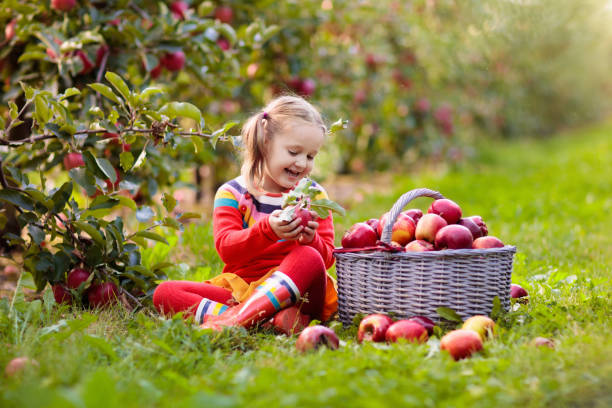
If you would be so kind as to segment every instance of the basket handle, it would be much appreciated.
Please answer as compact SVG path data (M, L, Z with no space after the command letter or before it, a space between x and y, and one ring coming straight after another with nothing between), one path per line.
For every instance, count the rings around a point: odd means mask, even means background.
M381 240L387 244L391 243L392 228L396 220L400 213L409 202L419 197L430 197L436 199L441 199L445 196L436 191L425 188L418 188L410 191L404 194L398 199L390 210L388 219L382 233Z

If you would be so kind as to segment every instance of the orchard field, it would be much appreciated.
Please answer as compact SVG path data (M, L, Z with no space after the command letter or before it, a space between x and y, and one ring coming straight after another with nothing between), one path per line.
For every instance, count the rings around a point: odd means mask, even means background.
M612 76L612 7L608 0L464 0L365 1L335 0L274 1L266 0L57 0L37 2L0 1L0 145L0 407L193 406L516 406L539 407L612 406L612 370L610 266L612 262ZM436 190L460 204L466 215L481 214L491 234L517 247L512 280L529 291L529 303L517 303L497 318L498 334L474 357L456 363L440 349L440 331L425 344L358 344L356 325L327 324L341 337L341 348L301 354L295 350L296 337L279 336L268 330L209 332L185 322L180 315L164 320L153 309L151 297L158 283L168 279L206 280L223 268L214 247L210 222L212 196L219 185L238 174L243 122L277 95L301 95L321 110L329 131L312 175L347 212L334 218L337 246L344 232L356 222L382 216L404 192L421 187ZM4 370L16 356L28 359L14 375ZM553 339L555 349L533 347L535 336ZM76 269L88 279L73 285L68 274ZM410 205L426 211L431 199L420 198Z
M43 301L25 302L20 291L13 302L2 298L0 365L17 356L30 356L40 364L13 378L4 378L0 390L1 406L72 407L121 406L197 407L264 406L412 406L543 407L610 406L612 373L610 265L612 261L612 238L608 231L612 223L612 123L608 123L565 133L549 141L526 141L488 145L478 152L478 160L452 169L435 168L393 177L391 193L365 192L362 203L345 203L350 215L334 222L339 233L354 222L386 211L403 191L426 185L462 203L466 211L482 214L495 234L518 247L512 280L528 290L531 300L500 320L499 337L486 343L484 351L470 359L456 362L438 350L440 340L432 337L426 344L360 345L356 342L356 327L335 327L343 343L336 352L324 348L304 355L295 351L295 339L263 331L248 333L242 329L219 333L204 332L177 319L164 320L146 311L131 313L120 307L99 311L78 311L56 306L48 289ZM193 224L181 236L167 235L171 248L160 243L144 252L146 263L168 257L179 264L186 259L195 260L188 271L178 268L172 272L174 278L203 279L220 266L213 256L210 225ZM535 336L551 337L557 345L554 350L529 345Z

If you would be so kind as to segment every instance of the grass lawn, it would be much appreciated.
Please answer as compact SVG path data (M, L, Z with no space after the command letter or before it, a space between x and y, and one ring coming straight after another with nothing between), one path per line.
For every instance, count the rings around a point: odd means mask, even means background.
M426 344L360 345L355 342L355 327L337 329L343 343L338 351L321 350L301 356L294 349L295 339L263 332L249 333L243 330L211 334L185 324L180 318L165 320L144 312L132 314L119 308L97 312L54 307L51 294L46 292L44 301L25 302L19 292L12 305L6 298L0 301L0 368L17 356L29 356L40 363L14 378L0 377L0 407L112 407L116 406L195 407L355 406L482 407L612 407L612 349L610 272L612 253L612 122L570 132L546 141L522 141L481 147L477 160L454 169L394 177L391 195L370 194L361 202L346 203L350 214L335 220L338 238L352 223L383 214L403 192L420 186L435 189L462 205L466 215L479 214L486 220L490 233L517 247L512 280L529 290L530 301L500 321L499 337L486 343L484 351L473 358L456 362L438 350L440 340L433 338ZM180 239L170 236L170 247L156 246L143 255L145 263L171 258L179 265L170 271L173 278L204 279L217 269L209 226L190 226ZM551 337L558 346L553 350L529 346L535 336ZM426 210L431 199L418 199L414 205ZM188 267L181 259L195 260Z

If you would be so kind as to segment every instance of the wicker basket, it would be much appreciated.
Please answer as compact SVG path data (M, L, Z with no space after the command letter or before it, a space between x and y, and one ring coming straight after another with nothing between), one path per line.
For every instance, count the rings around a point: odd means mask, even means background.
M504 309L508 310L510 303L510 287L513 257L516 249L513 245L501 248L485 249L446 250L423 252L395 252L376 250L345 252L339 249L335 252L339 302L339 318L345 324L351 324L356 314L391 313L401 319L417 315L426 316L439 323L441 319L435 309L448 306L464 318L478 314L489 315L492 309L494 296L498 296ZM427 189L415 189L401 196L393 206L381 237L383 243L390 244L392 227L399 214L409 202L418 197L444 198L440 193Z

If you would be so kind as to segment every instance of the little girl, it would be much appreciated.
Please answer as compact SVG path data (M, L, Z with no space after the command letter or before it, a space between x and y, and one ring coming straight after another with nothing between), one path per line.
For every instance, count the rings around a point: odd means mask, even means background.
M225 265L222 274L206 282L168 281L161 283L154 292L153 303L161 313L170 314L182 311L204 327L218 329L225 326L250 327L269 318L282 309L296 304L307 317L326 321L335 313L337 308L337 295L333 282L326 271L333 264L334 232L331 211L327 218L308 222L307 226L302 226L299 217L288 222L280 219L282 195L295 187L298 182L312 171L315 157L325 141L326 128L318 111L304 99L293 96L283 96L274 100L260 112L249 119L242 130L243 160L241 175L227 182L218 189L214 200L213 229L215 246ZM324 190L315 183L321 190L321 198L327 198Z

